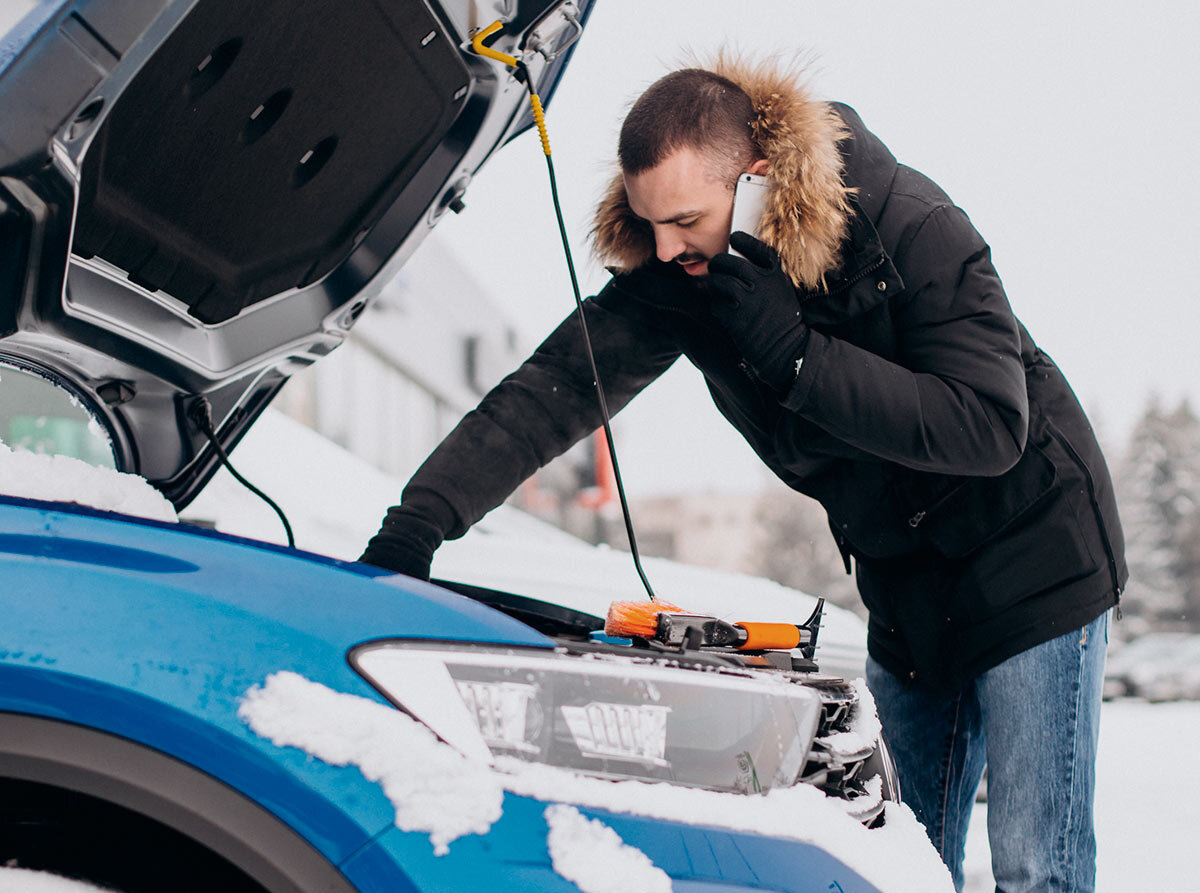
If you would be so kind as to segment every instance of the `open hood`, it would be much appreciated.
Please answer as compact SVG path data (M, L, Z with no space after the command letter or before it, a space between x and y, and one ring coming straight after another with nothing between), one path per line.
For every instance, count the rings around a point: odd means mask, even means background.
M215 471L217 455L194 421L196 403L206 400L222 447L230 450L291 374L338 347L364 308L448 209L457 209L470 180L495 149L531 125L526 93L505 64L475 54L471 37L497 19L505 25L489 46L523 60L543 101L549 100L593 0L68 0L46 0L0 41L0 362L45 376L70 391L107 429L118 469L145 476L177 506L185 506Z

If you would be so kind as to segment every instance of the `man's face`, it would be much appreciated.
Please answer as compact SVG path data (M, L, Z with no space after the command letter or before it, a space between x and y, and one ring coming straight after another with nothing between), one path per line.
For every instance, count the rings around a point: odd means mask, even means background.
M635 175L625 175L624 180L629 204L635 214L649 223L654 233L657 257L664 262L677 262L692 276L706 276L710 258L727 250L734 195L733 184L724 182L713 173L720 168L695 149L683 148L670 155L654 167Z

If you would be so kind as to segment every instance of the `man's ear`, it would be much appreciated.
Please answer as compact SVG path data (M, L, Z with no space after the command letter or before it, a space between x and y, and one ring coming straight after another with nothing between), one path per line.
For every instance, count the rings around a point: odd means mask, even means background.
M757 175L765 175L768 171L770 166L768 160L764 158L756 161L747 169L746 173Z

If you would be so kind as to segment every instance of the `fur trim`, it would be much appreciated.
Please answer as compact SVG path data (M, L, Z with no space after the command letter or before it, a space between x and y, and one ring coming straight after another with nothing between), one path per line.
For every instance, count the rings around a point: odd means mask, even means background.
M823 289L826 275L839 266L841 246L853 212L849 199L854 190L842 182L843 161L837 144L849 135L837 113L828 104L812 99L798 67L788 68L774 61L752 63L734 61L723 54L704 67L733 81L746 91L754 106L753 136L771 166L767 176L770 185L760 237L779 252L783 267L797 286L812 290ZM630 209L619 170L598 206L592 233L594 250L603 263L628 271L650 261L655 255L652 229Z

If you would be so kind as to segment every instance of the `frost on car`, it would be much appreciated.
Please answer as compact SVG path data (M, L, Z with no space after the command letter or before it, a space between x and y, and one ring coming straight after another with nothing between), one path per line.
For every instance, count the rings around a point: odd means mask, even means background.
M603 622L570 595L511 593L477 560L469 576L436 584L175 521L291 375L335 350L384 283L463 193L490 154L530 124L507 69L470 51L471 30L499 18L497 49L521 55L543 99L551 97L592 3L474 2L263 0L62 0L38 4L0 43L0 440L0 780L0 866L51 870L119 889L424 890L593 889L599 871L633 889L928 890L949 881L911 813L900 804L865 688L815 670L812 653L746 654L611 643L596 635Z

